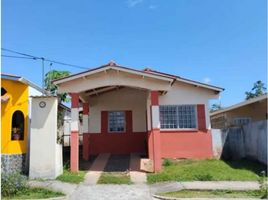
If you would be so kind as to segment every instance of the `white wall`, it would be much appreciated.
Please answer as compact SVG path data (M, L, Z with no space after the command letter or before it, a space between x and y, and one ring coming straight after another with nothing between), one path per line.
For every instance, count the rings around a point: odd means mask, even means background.
M30 178L44 178L51 179L55 178L62 173L63 169L62 162L62 149L61 145L57 144L57 108L58 104L57 97L32 97L32 120L31 129L30 152L30 167L29 174ZM46 106L42 109L39 105L41 101L45 102Z
M210 129L209 110L209 102L208 104L209 99L218 98L218 95L215 94L214 91L208 89L197 87L187 84L179 82L175 82L171 90L167 92L167 94L160 96L159 97L159 105L170 105L191 104L203 104L205 105L206 117L206 126L209 130Z
M133 128L133 132L142 132L146 131L146 107L147 91L137 89L129 88L121 88L123 89L116 90L102 94L99 96L89 98L89 106L90 104L89 113L89 133L101 133L101 111L113 111L128 110L132 110Z

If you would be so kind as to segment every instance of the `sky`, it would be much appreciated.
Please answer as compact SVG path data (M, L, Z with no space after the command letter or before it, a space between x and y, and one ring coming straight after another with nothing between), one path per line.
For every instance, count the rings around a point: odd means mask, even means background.
M2 0L1 47L33 55L76 65L87 68L92 68L107 64L111 59L118 64L136 69L143 69L147 67L160 71L225 88L219 99L210 103L220 103L225 107L245 100L245 91L250 91L255 81L260 80L267 84L267 24L266 13L267 9L266 0L116 0L38 0ZM9 73L22 76L41 86L42 80L42 65L40 61L25 59L19 59L2 57L1 62L1 73ZM51 69L62 70L67 70L73 73L81 72L83 69L71 67L45 62L45 73ZM2 51L2 55L15 55L8 52Z

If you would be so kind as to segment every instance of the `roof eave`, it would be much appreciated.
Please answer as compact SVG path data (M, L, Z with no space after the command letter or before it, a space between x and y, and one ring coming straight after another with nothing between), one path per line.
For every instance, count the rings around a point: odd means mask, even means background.
M264 100L266 97L267 99L267 94L264 94L264 95L257 97L254 98L249 100L244 101L228 107L211 113L210 114L211 117L222 113L227 112L231 110L233 110L241 107L244 106Z

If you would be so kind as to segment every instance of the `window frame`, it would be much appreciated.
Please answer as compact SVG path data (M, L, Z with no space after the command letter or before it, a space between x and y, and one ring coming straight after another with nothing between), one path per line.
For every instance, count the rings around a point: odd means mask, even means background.
M197 104L178 104L176 105L159 105L159 111L160 127L160 131L197 131L198 129L198 117ZM179 106L194 106L195 118L196 127L194 128L179 128L179 124L178 109ZM161 124L160 109L161 106L176 106L176 110L177 114L176 112L177 118L178 128L161 128Z
M121 110L114 110L106 112L108 113L108 131L106 132L111 133L125 133L126 131L126 112ZM109 114L113 112L119 112L123 113L124 119L124 127L122 128L125 128L121 131L110 131L110 115Z

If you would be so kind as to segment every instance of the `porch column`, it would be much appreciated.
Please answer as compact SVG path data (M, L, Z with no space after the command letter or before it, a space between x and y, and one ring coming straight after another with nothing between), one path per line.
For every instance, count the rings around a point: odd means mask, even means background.
M152 149L154 168L154 172L156 172L160 171L162 166L161 159L161 151L160 124L159 104L158 99L158 91L151 91L150 95L151 97L151 131L150 135L151 139L151 143L149 140L149 145L152 145Z
M71 134L71 144L70 149L71 147L70 166L70 170L73 172L78 172L79 168L79 93L71 93Z
M88 161L89 157L89 103L85 102L87 103L83 103L83 160L84 160Z

